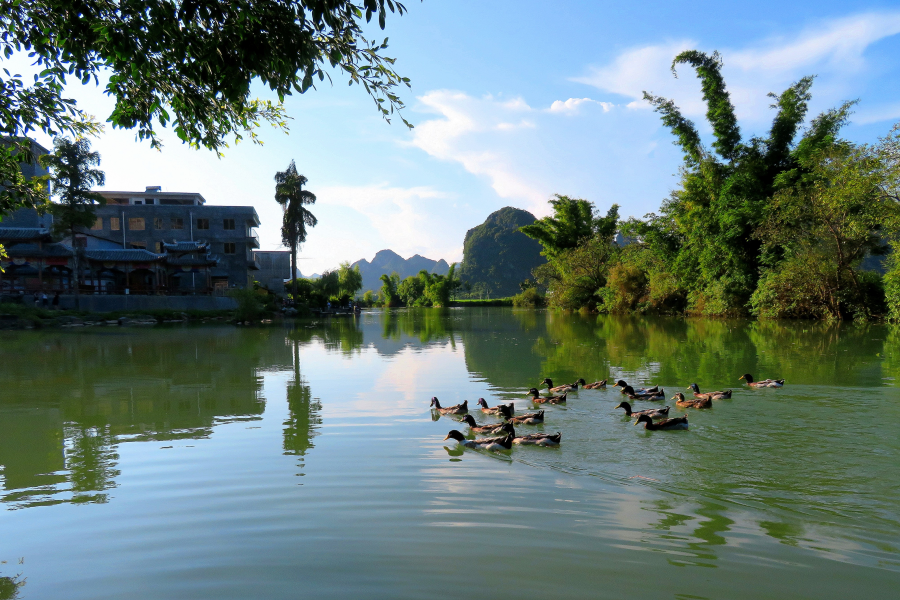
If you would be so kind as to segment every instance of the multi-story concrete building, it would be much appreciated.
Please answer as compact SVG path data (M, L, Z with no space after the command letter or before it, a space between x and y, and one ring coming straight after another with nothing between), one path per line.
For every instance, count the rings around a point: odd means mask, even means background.
M291 264L289 251L255 251L254 254L260 266L260 270L256 274L256 280L273 292L280 294L284 293L285 289L284 281L291 278Z
M220 288L246 287L256 278L255 273L260 267L252 252L259 247L259 239L254 230L260 223L255 208L247 206L208 206L202 194L162 192L159 187L147 187L143 192L121 191L99 191L108 203L95 209L97 220L91 229L76 237L75 243L89 250L103 242L111 242L125 249L142 249L156 254L171 253L175 245L205 245L212 259L218 259L209 272L213 287ZM181 277L177 287L183 289L188 286L188 278ZM185 265L181 266L188 272L197 265Z

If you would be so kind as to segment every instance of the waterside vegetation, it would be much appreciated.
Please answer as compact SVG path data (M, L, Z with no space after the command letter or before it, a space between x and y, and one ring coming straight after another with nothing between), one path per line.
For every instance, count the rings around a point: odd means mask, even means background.
M719 55L686 50L674 59L672 69L684 64L694 68L701 83L714 140L707 149L694 123L684 117L673 101L644 92L646 100L652 104L684 153L680 185L656 213L619 222L616 204L602 217L591 202L559 195L550 200L553 214L519 230L540 242L548 263L533 270L536 281L532 297L544 291L549 307L615 313L703 315L715 317L804 318L832 320L885 318L900 321L900 263L891 249L900 245L900 125L875 144L855 144L838 137L851 112L853 101L819 115L802 131L814 78L804 77L779 95L772 94L775 117L766 137L743 138L721 72L722 63Z

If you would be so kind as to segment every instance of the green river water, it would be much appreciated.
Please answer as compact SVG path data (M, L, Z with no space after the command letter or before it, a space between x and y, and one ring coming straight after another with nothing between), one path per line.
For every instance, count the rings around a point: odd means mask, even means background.
M258 328L207 326L0 331L0 562L0 599L132 599L437 598L496 595L526 598L817 599L900 598L900 331L881 326L616 318L495 309L422 310L363 313L359 318ZM490 405L514 400L518 412L530 406L522 394L546 376L559 383L610 378L665 387L669 397L696 381L702 390L734 388L734 396L706 411L690 410L690 431L647 432L613 409L621 398L616 388L570 392L568 405L547 407L546 423L523 430L563 432L560 448L516 447L502 454L460 449L443 437L459 424L428 411L432 395L447 405L484 396ZM749 390L737 379L745 373L788 380L783 389ZM473 412L479 422L496 420Z

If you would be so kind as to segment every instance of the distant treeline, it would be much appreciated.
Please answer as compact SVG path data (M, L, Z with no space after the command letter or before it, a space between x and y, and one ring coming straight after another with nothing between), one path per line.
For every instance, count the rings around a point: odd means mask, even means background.
M684 153L680 184L656 214L620 221L616 204L601 216L590 202L558 195L550 201L554 214L519 229L541 243L547 263L533 270L532 294L544 293L550 307L617 313L656 313L777 318L853 319L886 318L900 321L900 126L896 126L875 144L854 144L838 136L854 105L853 101L819 115L803 130L813 78L804 77L777 96L773 94L775 117L767 136L743 140L722 75L720 56L689 50L678 55L672 65L691 65L701 82L714 141L705 148L696 127L671 100L644 93ZM614 243L617 231L626 238L624 244Z

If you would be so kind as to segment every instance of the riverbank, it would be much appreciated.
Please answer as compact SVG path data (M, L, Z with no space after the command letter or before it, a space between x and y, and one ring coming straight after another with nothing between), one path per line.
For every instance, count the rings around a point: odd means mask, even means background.
M154 325L166 323L208 322L234 322L234 310L193 310L181 311L160 309L137 311L118 311L101 313L75 310L54 310L11 304L1 304L0 309L0 329L25 329L67 327L123 326L140 325Z

